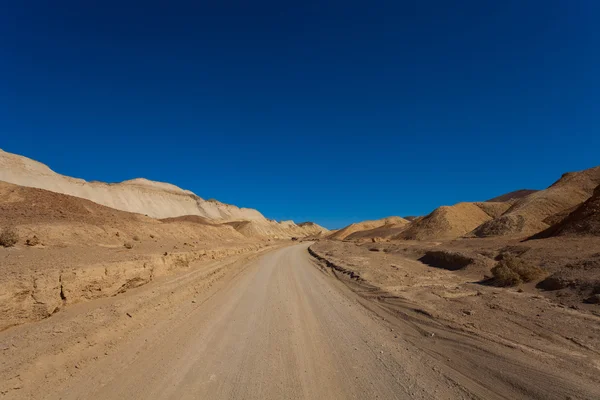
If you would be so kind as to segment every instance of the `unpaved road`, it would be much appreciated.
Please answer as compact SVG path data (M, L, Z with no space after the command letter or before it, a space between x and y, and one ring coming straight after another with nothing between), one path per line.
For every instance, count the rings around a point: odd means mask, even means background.
M224 276L222 285L209 295L170 302L169 318L149 324L141 312L135 338L123 345L117 340L105 357L96 357L50 387L44 387L44 381L32 382L37 388L28 392L34 398L87 399L416 399L506 398L583 399L600 398L600 389L594 368L584 372L562 367L561 361L530 353L519 346L496 343L449 328L420 313L411 306L393 302L368 287L354 286L337 278L333 272L317 263L307 252L307 243L272 251L243 265L237 273ZM18 390L7 393L18 399ZM108 299L106 307L116 307Z

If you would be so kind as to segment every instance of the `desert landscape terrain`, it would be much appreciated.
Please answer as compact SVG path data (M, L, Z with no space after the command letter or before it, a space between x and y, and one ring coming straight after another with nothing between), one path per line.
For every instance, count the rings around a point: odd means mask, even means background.
M544 190L519 189L489 200L441 206L425 216L392 216L378 220L360 221L332 232L312 222L274 221L263 216L259 211L205 199L171 184L138 179L117 183L90 182L61 175L35 160L0 150L0 398L14 399L474 399L600 399L600 167L565 174Z

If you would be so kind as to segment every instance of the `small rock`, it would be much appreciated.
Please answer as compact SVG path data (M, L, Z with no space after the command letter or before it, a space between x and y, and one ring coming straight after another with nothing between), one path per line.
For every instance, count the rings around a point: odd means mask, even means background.
M465 315L469 315L469 316L474 314L474 311L470 310L463 310L463 312Z

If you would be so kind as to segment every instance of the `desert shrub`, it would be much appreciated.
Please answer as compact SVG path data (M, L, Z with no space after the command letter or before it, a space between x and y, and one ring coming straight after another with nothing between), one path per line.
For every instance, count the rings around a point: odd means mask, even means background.
M134 242L135 241L140 241L140 240L139 236L135 235L133 237Z
M476 261L473 258L458 252L443 250L438 250L436 251L428 251L418 260L423 263L435 267L455 271L465 268Z
M513 286L522 283L520 276L514 271L507 266L503 262L499 262L491 271L494 277L496 283L500 286Z
M513 286L521 283L533 281L543 275L543 270L536 266L522 259L516 257L509 254L505 254L495 267L491 271L497 284L501 286Z
M125 242L124 245L124 247L128 249L132 249L133 248L133 244L129 242Z
M19 238L18 234L15 228L11 227L5 227L0 233L0 246L7 247L12 247L18 242Z
M29 246L35 246L41 243L39 239L35 234L32 238L28 238L26 241L26 245Z

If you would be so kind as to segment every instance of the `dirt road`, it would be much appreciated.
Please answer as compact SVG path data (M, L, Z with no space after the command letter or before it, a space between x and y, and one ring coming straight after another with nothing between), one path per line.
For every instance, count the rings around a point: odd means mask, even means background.
M360 399L561 398L600 398L600 387L594 377L597 370L588 374L560 368L559 361L541 358L521 348L488 342L483 339L450 330L409 307L387 303L366 288L354 287L354 292L330 271L316 263L307 252L307 243L272 251L246 264L224 279L221 286L206 296L193 295L191 300L169 301L170 307L163 320L152 323L140 312L135 338L116 340L104 357L95 357L49 387L42 380L33 383L37 388L28 392L32 398L92 399ZM8 394L17 398L26 392L12 391ZM356 290L369 292L369 296L357 294ZM106 307L117 307L107 299Z

